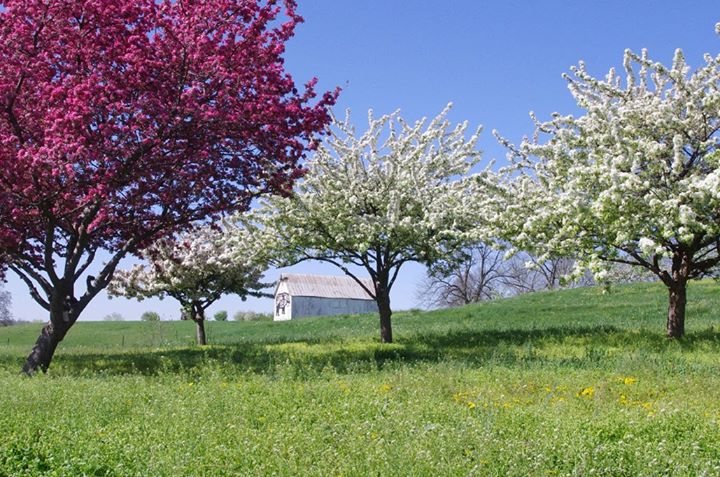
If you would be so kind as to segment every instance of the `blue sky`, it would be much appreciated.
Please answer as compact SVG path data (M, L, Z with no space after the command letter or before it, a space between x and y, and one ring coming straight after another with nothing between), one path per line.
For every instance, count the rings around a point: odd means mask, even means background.
M578 1L362 0L299 0L299 11L305 18L285 52L287 68L299 83L317 75L320 89L343 88L335 111L340 114L349 107L359 130L363 127L370 107L378 114L400 109L407 120L436 115L450 100L455 104L450 117L455 121L468 120L472 128L485 126L479 145L486 160L504 158L505 153L490 134L493 129L516 142L533 131L528 111L535 111L542 120L555 111L573 114L576 110L561 74L582 59L592 74L604 75L611 66L620 67L624 50L648 48L651 58L669 64L675 48L682 48L691 67L699 65L705 52L716 54L720 49L720 39L714 33L714 24L720 20L720 4L716 1ZM127 319L137 319L144 310L155 310L166 319L178 319L178 304L171 299L139 302L121 299L108 300L103 293L85 310L82 320L100 319L111 312L119 312ZM425 271L421 266L411 265L402 270L392 295L393 309L406 309L416 306L415 290ZM47 319L47 314L30 299L25 286L11 275L5 288L13 293L15 317L23 319ZM249 300L244 303L235 297L226 297L210 309L210 314L225 308L231 315L238 310L271 311L271 300ZM335 268L305 263L286 271L338 274ZM272 270L266 277L275 281L279 272Z

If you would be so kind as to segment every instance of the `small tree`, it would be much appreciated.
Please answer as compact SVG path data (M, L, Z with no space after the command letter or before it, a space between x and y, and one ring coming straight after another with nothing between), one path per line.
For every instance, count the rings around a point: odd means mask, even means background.
M268 313L263 313L252 311L237 311L233 316L233 320L238 321L273 321L273 315Z
M164 239L151 246L145 254L147 265L138 265L129 270L118 270L108 288L108 295L142 299L156 296L161 297L170 296L180 303L186 316L196 323L196 338L198 346L207 344L205 329L205 310L223 295L230 293L238 294L244 300L248 296L270 296L262 290L269 285L261 282L261 277L267 266L267 260L263 252L263 243L250 242L246 231L226 224L233 232L216 230L209 228L201 229L174 239Z
M5 0L0 11L0 275L9 268L26 283L32 296L51 315L22 368L28 375L48 368L58 345L93 298L108 284L118 263L129 254L138 254L151 243L227 213L246 211L253 197L265 192L286 193L302 172L298 162L330 120L326 110L336 95L327 93L314 105L313 81L301 92L284 69L283 49L301 18L296 14L294 1L254 0L218 0L206 2L122 0L111 2L24 0ZM104 260L93 277L86 273L100 256Z
M104 321L124 321L124 319L123 315L117 312L114 312L109 314L104 317L103 318Z
M0 289L0 326L6 326L10 325L14 323L13 316L11 311L12 301L12 297L11 293L1 288Z
M331 137L309 162L307 176L290 198L272 198L258 214L264 234L273 234L281 265L286 265L308 260L319 260L338 267L355 280L377 302L380 318L381 342L392 342L390 292L401 268L407 262L430 264L453 253L462 244L461 236L474 213L469 206L471 190L478 182L465 176L480 157L475 147L479 131L467 139L467 122L451 129L446 110L428 124L424 119L410 125L395 113L375 120L370 111L368 131L357 137L348 117L342 122L336 121ZM350 266L355 266L369 274L375 286L369 290Z
M217 321L221 321L223 322L228 320L228 312L224 310L220 311L219 311L214 314L214 320Z
M720 57L705 56L706 64L690 75L681 50L676 51L672 66L668 68L649 59L645 50L640 56L628 50L625 55L626 84L612 69L604 80L592 77L581 62L566 79L578 105L585 112L579 117L555 115L550 122L536 122L537 132L533 140L525 140L518 148L503 140L515 157L515 167L509 171L504 184L506 193L494 221L497 234L522 249L534 250L541 254L580 255L580 267L589 266L601 280L605 277L608 261L646 268L667 286L669 296L667 335L672 338L683 336L685 329L686 287L689 280L717 273L720 255Z
M141 321L145 321L152 322L160 321L160 316L157 312L149 311L145 311L141 316Z

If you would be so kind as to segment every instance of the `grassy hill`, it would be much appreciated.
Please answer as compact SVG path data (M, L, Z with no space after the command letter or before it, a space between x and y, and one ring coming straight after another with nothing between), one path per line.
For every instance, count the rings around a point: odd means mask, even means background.
M355 316L309 319L292 322L209 322L210 347L193 347L194 324L185 322L79 322L61 345L48 375L29 380L16 375L39 330L40 324L0 328L0 430L0 475L503 475L720 475L720 331L720 285L709 280L691 285L686 339L671 341L663 337L667 295L658 283L615 287L609 295L596 288L541 293L449 310L394 314L395 344L379 344L377 316Z

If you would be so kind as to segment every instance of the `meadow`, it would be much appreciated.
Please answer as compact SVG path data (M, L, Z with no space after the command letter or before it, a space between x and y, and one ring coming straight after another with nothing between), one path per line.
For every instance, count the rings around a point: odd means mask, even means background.
M0 329L0 476L33 475L153 476L246 475L720 475L720 284L707 280L690 286L686 337L678 341L664 338L667 296L661 285L646 283L614 287L609 294L598 288L537 293L449 310L400 312L393 316L395 344L379 344L377 316L349 316L282 322L208 322L209 347L194 347L192 322L79 322L61 345L48 375L25 379L17 373L41 326L23 325Z

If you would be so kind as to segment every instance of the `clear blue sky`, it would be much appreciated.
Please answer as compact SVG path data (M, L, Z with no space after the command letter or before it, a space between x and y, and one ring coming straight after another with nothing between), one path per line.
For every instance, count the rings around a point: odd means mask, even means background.
M306 20L287 47L287 68L299 83L317 75L320 88L329 89L339 85L343 88L336 110L339 114L349 107L360 129L369 107L382 114L400 108L408 120L435 115L451 100L455 105L450 118L456 121L468 120L472 127L484 125L480 146L486 160L504 158L505 153L490 134L494 128L515 142L533 131L527 112L534 111L543 119L553 112L574 113L574 104L560 75L582 58L592 73L603 76L611 66L621 66L623 50L648 48L651 58L668 64L676 47L682 47L691 66L700 65L704 51L716 54L720 49L720 39L714 33L714 24L720 20L720 4L716 1L580 1L362 0L299 0L299 10ZM82 319L99 319L114 310L133 320L146 310L156 310L166 319L178 319L178 305L171 299L138 302L121 299L109 300L102 294L87 308ZM425 271L420 266L409 266L402 271L391 297L394 310L416 307L415 290ZM11 275L6 288L13 293L15 317L23 319L47 319L47 313L32 302L23 284ZM234 297L226 297L209 310L211 314L223 308L232 315L237 309L271 311L271 300L250 300L244 303ZM331 267L307 264L288 270L310 273L339 273ZM266 278L275 280L279 272L272 270Z

